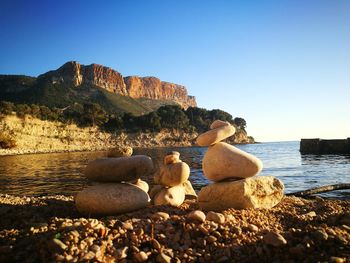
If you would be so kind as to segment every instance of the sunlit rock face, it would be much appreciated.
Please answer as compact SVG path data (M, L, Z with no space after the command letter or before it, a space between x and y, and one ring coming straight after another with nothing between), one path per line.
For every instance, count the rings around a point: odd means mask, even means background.
M155 77L144 77L132 76L123 78L121 74L115 70L98 64L82 65L74 61L66 63L56 70L50 71L39 76L39 80L51 82L53 84L63 84L69 86L76 87L84 85L102 88L110 92L134 98L146 98L160 100L169 100L178 103L182 108L197 107L195 97L192 96L188 96L187 89L183 86L176 84L162 81Z
M54 84L60 83L69 86L78 87L76 86L85 85L96 86L105 89L110 92L117 93L123 95L128 95L126 91L125 84L122 75L118 72L110 68L101 65L95 64L87 65L89 66L82 65L75 61L71 61L66 63L57 70L50 71L44 74L39 76L39 80L45 79L50 81Z
M188 96L186 87L180 85L162 81L155 77L146 77L130 76L124 78L125 83L127 91L130 97L137 98L143 97L153 99L158 99L171 100L179 104L184 108L193 107L197 106L194 96Z

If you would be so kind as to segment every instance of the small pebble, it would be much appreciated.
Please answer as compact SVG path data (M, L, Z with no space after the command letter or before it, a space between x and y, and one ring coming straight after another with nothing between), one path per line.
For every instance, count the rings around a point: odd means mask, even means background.
M331 262L338 263L342 263L346 262L344 258L336 257L332 257L330 258Z
M144 262L148 260L148 255L143 251L141 251L134 255L136 261L139 262Z
M259 228L255 225L253 224L249 224L248 227L249 230L253 232L258 232Z
M123 259L127 257L128 247L122 247L124 248L117 249L116 252L116 258L119 260Z
M316 240L320 241L324 241L328 239L328 234L323 230L318 230L314 232L313 231L312 235Z
M342 225L341 228L346 229L344 230L350 231L350 226L346 225Z
M202 223L205 222L206 218L206 216L203 212L199 210L194 210L196 211L193 211L188 214L188 218L194 221L197 221Z
M56 245L56 247L61 248L59 249L65 250L67 249L67 245L66 245L60 240L55 238L52 240L54 245Z
M88 254L87 252L83 258L83 260L91 260L95 257L95 253L91 251L88 252Z
M123 228L124 229L129 230L133 230L133 225L131 223L127 222L125 222L125 224L124 222L122 226Z
M162 212L157 212L151 216L153 218L151 219L158 220L166 220L170 217L168 213Z
M161 245L160 244L156 239L152 239L152 245L155 249L159 251L161 249Z
M316 212L312 211L310 212L309 212L305 214L304 215L304 216L311 217L315 217L316 216Z
M216 223L221 224L225 222L225 218L223 214L214 212L213 211L209 211L211 212L208 212L206 218L208 219L206 220L212 221Z
M216 241L218 239L216 237L211 235L211 237L210 235L207 239L208 242L212 243Z
M263 240L266 244L273 245L271 246L278 247L287 244L287 242L284 237L280 234L276 232L270 231L263 236Z
M229 214L227 215L226 216L226 221L234 221L235 219L235 217L233 215Z
M163 263L171 263L171 257L163 253L161 253L157 256L156 261L156 262Z

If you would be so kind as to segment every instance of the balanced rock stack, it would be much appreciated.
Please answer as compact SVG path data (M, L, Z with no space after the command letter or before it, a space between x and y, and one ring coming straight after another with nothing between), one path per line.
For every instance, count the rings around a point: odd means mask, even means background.
M164 164L161 165L157 173L155 174L154 181L156 185L151 189L150 194L152 200L155 205L170 205L175 207L179 206L184 202L186 194L192 195L196 196L191 184L188 180L190 173L190 169L188 165L180 160L180 154L177 152L171 152L164 157Z
M222 141L235 133L235 129L230 123L219 120L215 120L212 124L209 131L202 134L196 139L199 146L208 146L208 151L206 152L202 162L202 166L205 177L214 182L202 188L198 195L198 202L200 207L205 210L219 211L231 208L239 209L248 208L271 208L280 202L283 196L284 187L282 182L273 176L256 176L262 169L262 162L256 157Z
M153 163L150 157L143 155L130 156L113 158L106 158L98 159L89 163L86 168L84 174L87 178L97 183L78 193L75 199L76 206L79 212L84 214L105 215L111 215L129 212L149 206L150 199L148 193L149 188L147 183L141 180L140 177L150 175L153 171Z

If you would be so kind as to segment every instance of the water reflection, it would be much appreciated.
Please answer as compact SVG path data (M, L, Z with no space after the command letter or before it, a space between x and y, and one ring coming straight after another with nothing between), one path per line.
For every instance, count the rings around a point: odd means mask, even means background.
M10 156L0 157L0 193L27 195L62 194L74 194L79 191L89 183L83 175L83 171L88 162L97 158L105 157L106 152L84 152L80 153L65 153ZM350 156L338 155L299 155L299 142L282 142L278 143L266 143L250 145L242 145L238 147L259 157L264 163L263 175L274 175L284 182L287 193L329 184L345 183L350 181ZM210 183L203 175L201 161L207 149L199 147L191 147L179 148L168 148L134 149L135 154L145 154L151 156L157 167L168 151L179 151L182 160L189 164L191 171L190 180L196 190ZM349 190L343 190L324 194L326 196L333 196L345 198L350 198ZM152 185L153 177L142 178Z

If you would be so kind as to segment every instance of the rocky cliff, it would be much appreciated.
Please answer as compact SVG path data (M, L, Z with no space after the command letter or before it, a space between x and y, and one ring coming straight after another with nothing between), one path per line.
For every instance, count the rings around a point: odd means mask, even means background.
M38 77L38 81L48 81L54 84L61 84L74 87L83 86L94 86L102 88L110 92L134 98L146 98L160 100L170 100L176 102L184 108L193 107L197 107L195 97L191 96L188 96L187 90L184 86L162 81L160 79L153 77L144 77L132 76L123 78L123 76L118 72L110 68L101 65L93 64L86 66L73 61L66 63L58 69L53 71L50 71Z
M123 79L126 85L126 89L129 96L136 98L144 97L158 100L159 99L172 100L177 103L181 105L185 109L191 106L196 107L195 97L191 96L188 96L186 87L180 85L162 81L160 79L153 77L146 77L130 76Z

